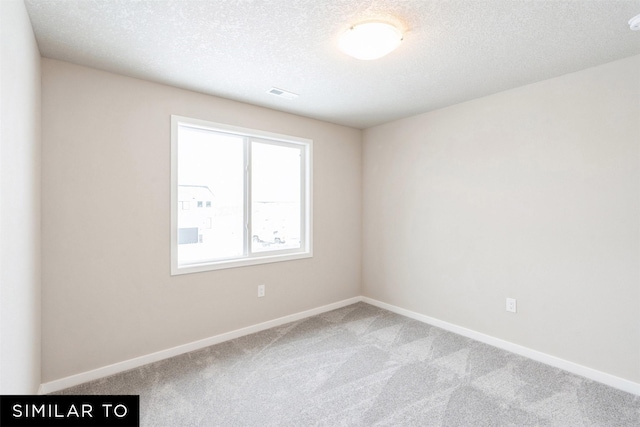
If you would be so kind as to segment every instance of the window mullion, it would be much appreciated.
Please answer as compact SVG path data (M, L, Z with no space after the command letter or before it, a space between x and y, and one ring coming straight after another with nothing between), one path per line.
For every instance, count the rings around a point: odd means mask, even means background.
M251 207L251 199L252 201L251 190L252 173L251 168L251 142L250 138L246 137L244 139L245 165L245 211L244 248L245 256L249 257L252 255L251 246L251 238L252 234L251 219L252 212Z
M306 224L307 210L306 212L307 203L306 199L307 195L306 162L306 153L303 151L307 148L301 147L299 148L300 164L300 231L300 240L301 248L307 248L307 239L306 232L307 228Z

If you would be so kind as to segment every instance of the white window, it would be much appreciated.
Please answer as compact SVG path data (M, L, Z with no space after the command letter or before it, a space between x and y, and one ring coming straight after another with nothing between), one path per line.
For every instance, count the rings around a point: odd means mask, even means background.
M312 140L236 127L172 115L171 246L171 271L173 275L272 262L293 260L312 256L311 236ZM206 208L202 208L202 201L206 201ZM201 209L189 209L196 205Z

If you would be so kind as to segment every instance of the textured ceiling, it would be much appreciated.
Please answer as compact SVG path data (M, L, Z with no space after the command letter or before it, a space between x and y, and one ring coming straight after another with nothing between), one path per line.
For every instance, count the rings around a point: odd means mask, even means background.
M546 79L640 53L640 31L630 31L627 21L640 13L640 0L486 0L368 0L215 0L211 1L57 0L27 0L26 5L42 55L83 65L359 128L363 128ZM407 32L399 49L384 58L374 61L361 61L348 57L336 48L338 36L353 24L374 18L394 23ZM265 92L273 86L299 94L296 100L281 99Z

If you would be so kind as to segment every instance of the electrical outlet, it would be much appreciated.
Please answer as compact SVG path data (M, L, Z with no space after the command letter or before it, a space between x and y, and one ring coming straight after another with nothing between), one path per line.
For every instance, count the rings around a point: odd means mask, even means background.
M515 313L517 312L517 308L516 299L512 298L506 298L506 311Z
M265 295L265 285L263 284L259 285L258 286L258 297L264 297Z

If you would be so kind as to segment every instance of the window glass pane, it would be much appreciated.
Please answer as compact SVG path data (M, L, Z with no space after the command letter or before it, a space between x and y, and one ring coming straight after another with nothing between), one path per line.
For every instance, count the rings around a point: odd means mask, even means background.
M178 163L178 227L179 231L178 248L178 265L185 265L244 256L244 138L237 136L224 134L183 126L179 126Z
M252 238L251 247L253 252L262 252L297 248L301 248L301 149L297 147L286 146L252 141L252 183L251 226Z

